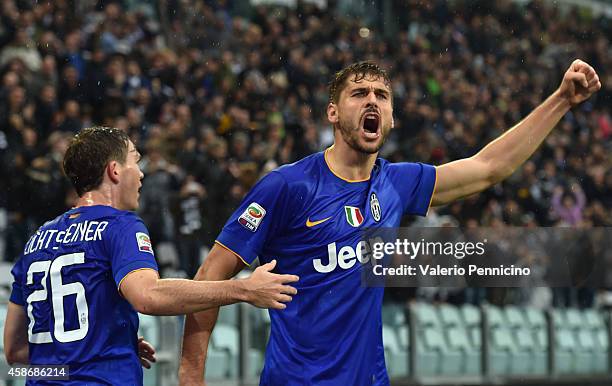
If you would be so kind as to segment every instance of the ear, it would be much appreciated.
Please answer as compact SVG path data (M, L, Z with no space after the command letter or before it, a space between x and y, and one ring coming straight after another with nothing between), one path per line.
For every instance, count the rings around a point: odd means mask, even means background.
M391 128L393 129L395 125L394 117L392 116L391 124Z
M339 120L337 108L336 104L332 102L330 102L327 107L327 117L329 122L333 124L337 123Z
M120 171L119 164L117 161L112 161L107 164L106 171L106 173L108 177L113 184L118 184L119 182Z

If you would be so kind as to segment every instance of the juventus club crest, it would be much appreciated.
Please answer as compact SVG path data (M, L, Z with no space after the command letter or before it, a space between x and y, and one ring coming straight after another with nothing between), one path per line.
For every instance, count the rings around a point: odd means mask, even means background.
M370 196L370 207L373 218L376 222L379 222L381 218L381 211L380 204L376 195L373 191Z

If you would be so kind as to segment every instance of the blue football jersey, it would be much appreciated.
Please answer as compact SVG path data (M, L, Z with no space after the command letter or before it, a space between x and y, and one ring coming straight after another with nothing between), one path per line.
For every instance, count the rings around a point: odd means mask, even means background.
M137 349L138 314L118 292L121 280L130 272L140 269L158 269L147 229L139 217L131 212L118 210L108 206L77 207L44 224L28 241L21 256L12 270L14 281L10 301L23 307L27 310L30 364L39 365L69 364L69 381L28 381L27 385L142 385L143 377Z
M284 310L270 310L271 328L260 384L284 386L293 385L388 385L389 381L385 367L381 315L384 288L369 288L361 284L362 268L369 258L366 242L361 240L364 229L370 227L398 227L403 214L426 215L430 204L436 179L434 166L411 163L394 163L378 158L369 179L361 181L348 181L336 175L328 165L325 153L317 153L293 164L280 167L260 180L227 222L216 242L238 255L245 263L251 264L258 256L261 264L277 259L275 272L299 275L300 281L296 283L297 294Z

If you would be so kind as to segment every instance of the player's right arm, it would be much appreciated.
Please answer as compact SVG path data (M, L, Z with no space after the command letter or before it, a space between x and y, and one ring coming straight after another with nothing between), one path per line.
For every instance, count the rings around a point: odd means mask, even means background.
M121 282L119 290L122 294L139 313L154 315L175 315L198 312L211 308L241 302L247 302L261 308L285 309L286 305L282 303L291 301L296 289L286 284L299 280L296 275L281 275L270 272L277 265L274 261L257 268L249 278L236 280L198 281L182 279L159 279L157 272L152 269L143 269L132 271Z
M219 307L192 314L188 314L186 318L183 341L181 361L179 371L179 379L180 385L201 385L203 381L206 355L210 338L218 316ZM216 243L193 279L198 280L224 280L233 277L246 266L242 260L227 249Z
M197 312L213 307L244 301L263 308L285 308L284 302L291 301L291 296L297 291L287 284L299 280L295 275L280 275L270 272L275 266L275 262L261 266L249 278L241 280L204 282L181 279L159 279L152 243L146 227L140 218L132 214L121 216L112 226L106 238L106 251L110 257L113 277L119 291L138 312L154 315L176 315Z
M9 301L8 305L6 318L4 328L4 349L6 360L9 365L16 363L29 364L29 356L28 335L27 326L28 324L26 314L24 307Z
M261 257L265 246L279 234L286 230L290 212L295 211L289 198L296 195L289 192L289 186L284 176L279 172L273 171L260 180L247 195L239 207L230 217L218 237L214 246L196 275L195 280L223 280L231 277L258 258L263 262ZM202 312L187 316L184 333L182 357L179 372L179 381L181 385L203 385L206 354L210 337L218 315L218 307Z

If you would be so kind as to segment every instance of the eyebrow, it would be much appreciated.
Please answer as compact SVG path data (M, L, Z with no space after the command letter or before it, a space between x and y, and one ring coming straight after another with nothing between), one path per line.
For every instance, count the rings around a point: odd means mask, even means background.
M352 89L350 92L351 94L357 92L369 92L370 90L370 88L363 87L359 87L359 88ZM384 89L380 88L374 88L374 91L378 93L381 93L385 95L390 95L390 92Z
M131 152L135 152L137 157L137 160L140 160L141 159L141 155L136 148L135 148L131 150Z

